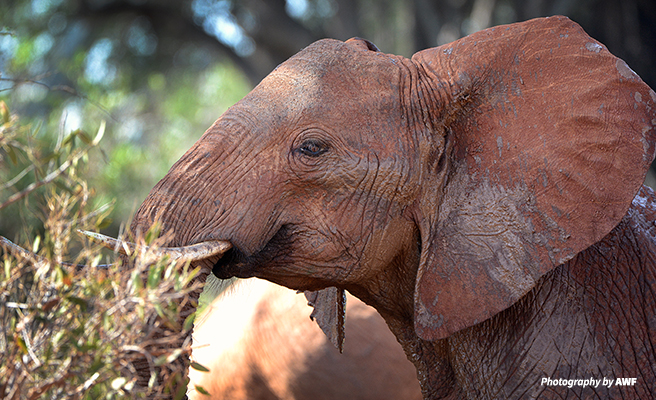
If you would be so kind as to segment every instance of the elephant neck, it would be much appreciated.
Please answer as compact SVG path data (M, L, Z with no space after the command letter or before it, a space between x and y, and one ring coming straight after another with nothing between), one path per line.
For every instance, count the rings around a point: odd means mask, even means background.
M415 333L411 297L396 299L403 312L378 304L378 310L416 368L425 399L460 398L473 393L478 398L517 398L523 395L538 396L546 388L539 383L545 378L596 379L619 377L636 377L644 383L634 387L640 398L649 398L649 390L656 385L656 370L645 366L656 364L653 339L656 335L656 260L656 203L645 200L648 195L636 199L623 220L602 240L543 276L531 291L510 307L487 320L457 332L444 340L424 341ZM586 389L601 397L618 398L623 395L618 387ZM414 293L414 288L407 285L403 290ZM566 397L570 388L564 387L561 394Z
M413 321L402 321L384 317L388 326L401 345L407 357L415 366L422 393L424 399L458 399L462 397L455 378L455 374L449 359L449 349L447 340L427 341L421 339L415 334Z
M419 338L414 329L414 294L416 277L421 251L417 248L408 250L395 259L385 270L368 280L366 286L350 287L346 288L349 292L377 310L386 322L391 331L401 345L407 357L415 366L422 391L424 399L459 399L459 393L455 384L454 373L448 359L448 340L442 340L431 342ZM415 237L414 243L418 242Z

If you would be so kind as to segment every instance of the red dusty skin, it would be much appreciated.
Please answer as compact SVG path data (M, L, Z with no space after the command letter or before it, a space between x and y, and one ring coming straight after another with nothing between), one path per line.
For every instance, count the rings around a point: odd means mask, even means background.
M383 53L363 39L317 41L281 65L215 123L154 188L136 213L131 230L145 232L156 219L171 236L169 246L183 246L209 240L226 240L234 246L220 259L216 256L196 263L203 266L202 280L211 270L219 277L259 277L293 289L313 291L331 287L347 290L379 311L417 369L424 398L595 398L647 398L656 392L654 280L653 193L641 186L655 153L656 95L628 66L566 17L549 17L484 30L444 46L420 51L410 59ZM637 377L635 386L605 389L541 385L542 378L587 378ZM316 304L314 308L335 307L333 295L329 304Z
M530 292L511 307L482 323L463 330L436 344L448 347L452 368L460 372L463 384L457 389L462 393L475 394L480 398L489 398L492 391L499 398L559 398L646 399L653 398L656 387L656 354L654 348L656 297L656 197L651 189L643 187L635 198L625 217L606 237L540 279ZM583 387L580 383L572 387L542 382L546 379L612 379L613 387ZM513 370L505 383L498 377L485 381L492 371ZM616 386L617 378L637 378L636 385Z

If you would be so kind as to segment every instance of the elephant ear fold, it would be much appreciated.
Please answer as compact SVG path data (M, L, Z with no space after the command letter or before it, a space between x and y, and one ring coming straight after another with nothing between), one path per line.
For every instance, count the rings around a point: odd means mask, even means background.
M417 53L411 60L427 78L418 99L430 90L438 111L430 117L433 126L422 125L425 143L442 143L447 162L426 161L418 214L422 251L415 292L415 331L425 340L442 339L460 330L483 321L509 307L528 292L545 273L567 261L608 234L625 215L653 159L656 118L656 94L625 64L566 17L552 17L484 30L447 45ZM425 152L439 155L443 150Z
M368 40L357 37L355 37L350 39L345 42L346 44L351 46L360 50L369 51L380 52L380 51L375 44L374 44Z

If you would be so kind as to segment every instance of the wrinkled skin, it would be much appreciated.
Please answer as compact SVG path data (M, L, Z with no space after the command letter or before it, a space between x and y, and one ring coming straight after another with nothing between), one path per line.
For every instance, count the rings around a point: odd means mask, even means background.
M179 246L211 239L226 239L235 247L226 254L196 264L220 277L260 277L296 290L345 289L379 311L417 370L424 398L561 398L565 397L646 398L656 392L654 281L653 193L640 187L654 155L656 94L625 64L565 17L553 17L489 29L437 48L421 51L409 59L379 52L363 39L318 41L282 64L218 120L154 188L140 208L131 227L138 234L158 218L173 235L170 245ZM538 384L542 378L638 377L635 387L603 389L548 387Z
M416 372L382 319L373 309L350 295L347 303L346 340L343 354L339 353L316 325L308 317L308 309L304 296L269 282L253 279L249 279L226 291L210 305L208 311L195 326L192 359L209 368L207 373L190 369L190 389L199 384L210 393L210 398L195 391L188 392L191 399L254 400L300 399L407 400L421 400L421 392L416 377Z
M651 190L645 187L635 199L629 211L616 228L601 241L580 253L573 259L545 275L531 291L513 306L482 323L463 330L446 339L444 343L432 342L447 351L460 386L458 390L472 398L566 398L649 399L656 394L656 354L654 350L656 327L656 245L656 198ZM636 386L591 389L551 387L539 384L543 376L575 379L633 377L638 379ZM514 371L505 383L498 378L485 382L483 377L501 370Z

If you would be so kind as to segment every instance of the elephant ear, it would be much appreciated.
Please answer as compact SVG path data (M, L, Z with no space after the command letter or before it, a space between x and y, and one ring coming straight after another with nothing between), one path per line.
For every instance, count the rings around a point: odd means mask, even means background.
M422 251L415 292L415 331L425 340L439 339L487 319L512 305L532 288L540 277L607 235L624 216L654 157L656 94L623 62L566 17L552 17L484 30L450 44L416 53L411 60L430 82L422 88L422 93L430 86L437 105L423 142L439 143L446 152L428 151L432 154L446 154L446 162L425 161L423 191L419 206Z
M374 44L368 40L357 37L355 37L350 39L345 42L348 45L360 50L369 51L380 52L380 51L375 44Z

